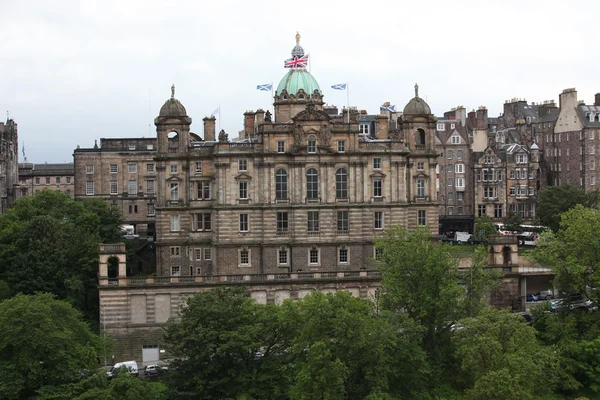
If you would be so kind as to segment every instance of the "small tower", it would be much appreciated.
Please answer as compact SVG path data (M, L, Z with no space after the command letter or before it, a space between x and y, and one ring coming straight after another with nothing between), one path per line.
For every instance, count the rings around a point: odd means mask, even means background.
M287 60L290 64L288 73L282 78L277 87L274 97L275 122L282 123L290 122L294 116L305 109L307 104L311 102L315 105L315 109L319 110L323 110L323 96L319 86L315 78L306 69L306 67L297 65L306 65L308 60L303 48L299 45L300 37L299 32L296 35L296 44L291 53L292 58Z
M187 153L190 142L190 127L192 120L188 116L185 108L180 101L175 98L175 85L171 86L171 96L160 109L159 116L155 118L154 122L157 128L158 154L174 153Z

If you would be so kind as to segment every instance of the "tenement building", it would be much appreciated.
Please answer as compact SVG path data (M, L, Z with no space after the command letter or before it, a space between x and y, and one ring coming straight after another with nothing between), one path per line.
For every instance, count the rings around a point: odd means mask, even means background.
M4 213L14 202L17 196L16 190L18 186L18 132L17 125L12 119L8 119L5 124L0 122L0 213Z
M75 150L76 193L84 198L98 196L125 206L138 204L138 213L145 217L152 203L156 221L156 275L145 278L127 277L122 246L104 244L101 251L100 280L101 320L107 333L118 340L117 353L146 361L143 349L155 349L160 341L160 326L170 317L176 316L183 298L193 292L224 284L246 284L256 301L277 303L289 298L299 298L313 290L330 291L347 290L357 296L371 297L380 283L373 265L378 256L373 243L385 227L396 224L408 227L428 226L434 234L438 231L438 205L436 187L436 119L415 85L415 96L405 106L402 116L391 123L388 115L377 115L368 133L362 129L359 111L350 108L337 115L323 103L325 94L313 76L304 68L291 68L280 81L273 98L274 111L248 111L244 113L244 128L239 137L230 140L224 131L216 133L214 117L203 119L204 134L202 140L190 132L192 121L182 103L175 98L175 87L155 119L157 138L146 143L112 142L104 139L99 148ZM297 43L292 57L303 57L304 51ZM154 181L154 196L149 196L146 183ZM117 181L116 190L112 191L111 180Z
M42 190L53 190L60 191L74 198L74 163L62 163L50 164L46 163L40 164L25 162L19 164L19 184L17 196L24 196L33 195Z

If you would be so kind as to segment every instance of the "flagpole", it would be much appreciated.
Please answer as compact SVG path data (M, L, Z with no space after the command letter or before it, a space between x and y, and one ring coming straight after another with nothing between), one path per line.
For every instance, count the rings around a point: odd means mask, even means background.
M219 103L219 113L218 111L219 117L218 130L220 134L221 128L221 124L220 126L221 118L221 107Z
M347 122L348 124L350 120L349 115L350 117L349 100L349 85L350 84L346 83L347 101Z

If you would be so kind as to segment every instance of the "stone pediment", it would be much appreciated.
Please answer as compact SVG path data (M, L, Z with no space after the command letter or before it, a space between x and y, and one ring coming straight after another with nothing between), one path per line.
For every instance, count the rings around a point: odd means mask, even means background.
M386 176L387 175L380 171L375 171L369 175L370 177L375 179L378 178L385 178Z
M166 181L175 182L179 182L183 181L183 179L176 175L172 175L166 179Z
M308 103L305 109L292 118L294 122L305 121L325 121L330 122L331 118L328 114L323 111L316 109L314 104Z
M425 173L421 171L413 175L413 178L418 179L418 178L422 178L426 179L430 177Z
M246 173L240 173L234 177L236 178L234 179L239 180L249 180L253 178L248 174Z

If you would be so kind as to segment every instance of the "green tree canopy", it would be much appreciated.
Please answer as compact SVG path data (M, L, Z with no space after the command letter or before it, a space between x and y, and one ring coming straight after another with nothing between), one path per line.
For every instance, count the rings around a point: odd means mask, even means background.
M31 197L21 197L6 214L0 216L0 280L6 282L12 293L23 293L48 292L56 294L60 299L67 299L84 312L87 318L93 320L98 318L97 280L98 262L98 245L102 242L114 242L119 240L119 228L120 218L117 210L112 209L100 200L77 202L61 192L44 190Z
M487 241L490 236L498 235L498 231L495 224L491 217L487 214L483 214L483 215L475 219L475 232L474 237L479 240Z
M97 351L105 345L102 338L91 332L87 323L83 321L81 314L65 301L57 300L52 294L18 295L0 302L0 398L7 399L31 398L41 387L67 384L79 379L82 371L97 370Z
M586 204L586 193L580 187L572 185L562 185L560 186L549 186L541 188L538 194L538 217L541 224L548 227L554 231L558 231L560 224L560 215L579 204Z
M517 213L512 211L508 213L508 214L504 219L505 230L512 231L520 231L522 230L521 226L523 223L523 218Z

